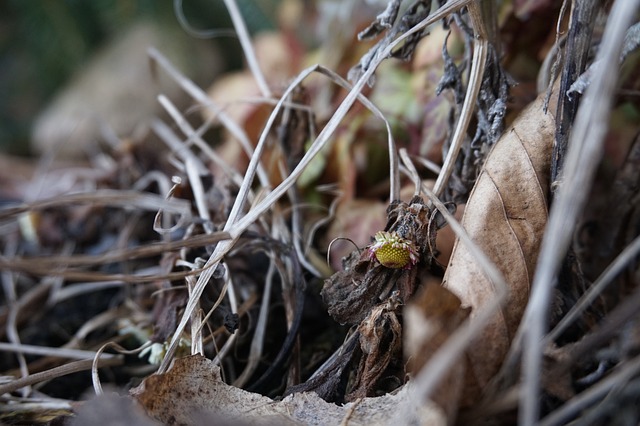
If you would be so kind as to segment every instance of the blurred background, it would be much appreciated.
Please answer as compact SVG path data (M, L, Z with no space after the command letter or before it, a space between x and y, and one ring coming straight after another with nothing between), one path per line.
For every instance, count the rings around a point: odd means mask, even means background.
M206 87L220 72L241 67L242 59L237 38L226 36L204 39L193 38L179 25L172 0L63 0L39 2L16 0L7 0L0 3L0 151L11 154L26 155L45 150L52 144L66 143L67 139L94 138L98 129L82 125L81 115L119 115L113 118L122 128L116 130L126 132L133 121L154 113L157 84L151 81L146 50L152 44L174 62L181 71ZM184 0L180 7L192 28L202 30L232 28L223 0ZM238 4L252 33L274 28L278 0L241 0ZM118 98L118 91L127 92L137 100L132 103L123 95ZM104 99L112 95L119 99L109 101ZM77 117L79 121L69 120L69 116ZM102 99L105 105L96 105Z

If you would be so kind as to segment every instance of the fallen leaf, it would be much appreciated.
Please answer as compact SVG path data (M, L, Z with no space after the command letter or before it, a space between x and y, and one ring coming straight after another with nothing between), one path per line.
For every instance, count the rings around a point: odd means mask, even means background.
M220 105L229 118L242 126L249 118L260 105L248 100L257 99L260 95L259 88L252 75L249 71L244 70L225 74L217 79L213 85L209 88L207 93L209 97L216 105ZM206 120L212 120L213 124L218 124L218 113L204 108L202 117Z
M153 375L147 378L140 387L133 390L132 394L144 408L149 416L165 424L195 424L195 420L205 412L213 413L227 420L246 420L252 417L269 417L279 413L272 408L273 401L269 398L258 394L248 392L226 384L221 379L219 369L213 362L199 355L174 360L173 367L165 374ZM291 418L283 414L279 424L297 424Z
M467 202L462 224L469 235L481 248L502 273L506 280L509 292L506 304L495 315L468 349L467 354L470 362L463 404L472 402L476 396L470 390L484 388L498 370L507 352L527 303L542 236L548 215L547 204L552 144L554 139L555 119L550 113L544 114L542 109L544 94L520 114L511 128L507 130L493 148ZM442 284L460 298L463 306L472 308L471 317L497 295L494 284L485 277L480 266L464 244L457 240ZM548 111L555 111L555 106L551 105Z
M270 107L265 104L250 102L260 96L259 88L253 76L249 71L244 70L233 73L226 74L217 79L215 83L209 88L207 94L212 101L223 110L227 117L243 128L249 141L257 141L270 112ZM222 142L216 146L217 153L225 163L239 170L244 170L249 162L246 153L238 141L226 131ZM218 114L209 109L203 109L203 119L210 120L215 124L219 124L218 119Z
M219 368L210 360L198 355L176 359L168 373L150 376L137 388L132 390L132 394L152 418L169 425L224 424L328 425L349 424L383 425L389 423L393 417L398 415L397 411L410 392L410 387L403 388L396 394L373 398L366 398L340 406L323 400L313 392L290 395L278 402L264 396L246 391L224 383L220 376ZM443 412L432 404L428 403L413 414L421 419L421 424L427 426L437 426L447 424Z
M401 304L396 291L386 302L375 307L367 318L361 322L358 328L360 335L359 340L362 353L353 392L346 397L346 401L353 401L359 398L372 395L381 390L378 382L384 374L388 374L388 367L397 359L401 359L402 347L402 328L397 313Z
M470 308L462 308L459 298L442 286L438 280L433 277L424 284L422 289L403 311L404 323L404 348L407 361L407 371L415 376L430 359L433 355L458 327L469 315ZM437 392L432 395L433 402L439 405L448 416L452 423L458 408L458 403L464 382L466 363L465 359L461 359L442 380Z

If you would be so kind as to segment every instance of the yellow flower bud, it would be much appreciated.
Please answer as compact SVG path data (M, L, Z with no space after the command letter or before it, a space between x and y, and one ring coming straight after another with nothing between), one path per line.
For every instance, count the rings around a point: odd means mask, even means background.
M395 232L378 231L375 236L376 242L369 247L369 253L370 259L376 258L384 267L396 269L402 268L409 269L414 266L418 259L416 250L414 244L410 241L401 237Z

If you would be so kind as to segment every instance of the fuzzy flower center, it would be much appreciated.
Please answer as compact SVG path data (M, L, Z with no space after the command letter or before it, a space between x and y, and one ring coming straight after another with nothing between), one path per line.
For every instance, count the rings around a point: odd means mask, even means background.
M375 236L375 243L369 247L369 253L370 259L376 258L383 266L396 269L400 268L409 269L417 263L417 250L412 242L399 236L396 232L378 231Z

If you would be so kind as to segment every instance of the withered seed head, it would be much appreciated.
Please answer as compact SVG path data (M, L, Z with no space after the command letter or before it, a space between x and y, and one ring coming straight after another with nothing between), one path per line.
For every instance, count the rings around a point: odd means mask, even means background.
M417 263L418 258L415 246L411 241L401 237L395 232L378 231L375 236L375 243L368 248L370 259L376 258L383 266L390 268L399 269L399 268L410 269Z

